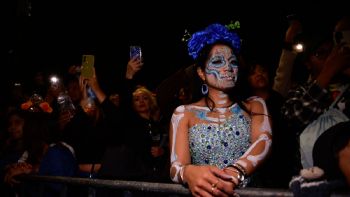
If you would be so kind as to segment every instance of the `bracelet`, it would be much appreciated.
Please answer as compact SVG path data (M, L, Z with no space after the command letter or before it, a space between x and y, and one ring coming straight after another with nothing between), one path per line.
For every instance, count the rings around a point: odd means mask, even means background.
M226 167L225 169L236 173L237 175L237 177L231 176L231 180L235 185L239 186L244 179L244 178L240 172L234 168L232 170L230 167Z
M224 169L226 169L236 173L237 175L237 177L233 177L231 178L234 183L239 187L242 187L243 185L243 183L245 179L245 174L242 173L236 168L231 165L228 166ZM233 178L236 178L234 179L238 180L238 184L237 185ZM229 169L232 168L234 169Z
M231 165L228 166L231 166L239 171L245 176L247 176L247 173L244 167L237 163L235 163Z
M183 167L182 165L179 173L180 173L181 182L185 185L188 183L184 180L184 173L185 167L188 165L183 165Z
M233 168L236 170L237 170L238 173L238 177L237 177L240 182L238 186L241 187L243 186L245 178L246 178L247 174L247 173L244 167L237 163L233 163L235 164L230 165L229 164L226 168L230 170L228 167L232 167Z

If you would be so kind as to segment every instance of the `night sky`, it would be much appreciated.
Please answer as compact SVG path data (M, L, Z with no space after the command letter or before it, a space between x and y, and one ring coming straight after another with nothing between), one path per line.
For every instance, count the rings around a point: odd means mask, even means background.
M138 77L152 88L178 69L191 63L186 51L186 43L181 42L185 29L192 32L202 29L211 23L216 22L227 24L231 21L240 20L241 27L238 31L243 41L243 49L253 56L263 57L269 61L272 69L277 65L280 51L286 29L288 25L287 15L296 13L310 29L316 24L331 24L336 15L315 9L310 13L311 8L301 4L286 2L273 8L262 3L244 3L235 4L235 1L217 1L211 4L180 2L174 3L170 2L146 5L137 1L123 2L125 5L118 4L119 1L113 2L94 1L90 2L84 1L40 1L21 0L13 1L7 0L6 10L5 31L2 40L5 57L2 67L6 66L9 70L1 79L6 82L11 82L28 78L37 70L43 70L50 73L60 73L65 71L69 65L81 63L81 54L94 54L96 59L95 66L100 80L103 86L108 89L118 83L117 79L121 74L121 70L126 66L128 59L129 45L141 45L143 49L144 61L144 68ZM218 2L223 2L226 6L219 6Z

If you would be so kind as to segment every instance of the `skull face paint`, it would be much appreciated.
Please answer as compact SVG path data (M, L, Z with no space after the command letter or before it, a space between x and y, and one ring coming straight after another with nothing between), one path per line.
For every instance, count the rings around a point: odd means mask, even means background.
M208 84L215 88L222 89L227 89L231 88L235 86L237 80L238 68L238 61L236 56L228 46L222 45L217 45L212 48L209 57L205 70L206 80Z

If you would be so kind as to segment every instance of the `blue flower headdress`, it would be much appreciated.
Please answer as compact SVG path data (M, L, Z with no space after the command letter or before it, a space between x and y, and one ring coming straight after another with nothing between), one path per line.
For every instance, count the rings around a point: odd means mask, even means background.
M191 55L193 59L196 59L199 55L200 51L207 45L213 44L214 43L218 41L223 41L229 43L233 49L235 53L238 53L240 49L241 43L240 38L237 33L233 32L230 32L228 28L220 24L215 23L208 26L205 30L194 33L190 39L188 43L188 50L190 57Z

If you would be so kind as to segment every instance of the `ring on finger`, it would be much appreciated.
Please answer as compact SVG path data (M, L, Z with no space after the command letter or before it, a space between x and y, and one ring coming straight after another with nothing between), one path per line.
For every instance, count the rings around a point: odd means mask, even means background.
M214 190L217 188L213 186L211 188L211 193L214 194Z
M216 188L219 181L220 180L216 180L218 181L212 184L212 188Z

